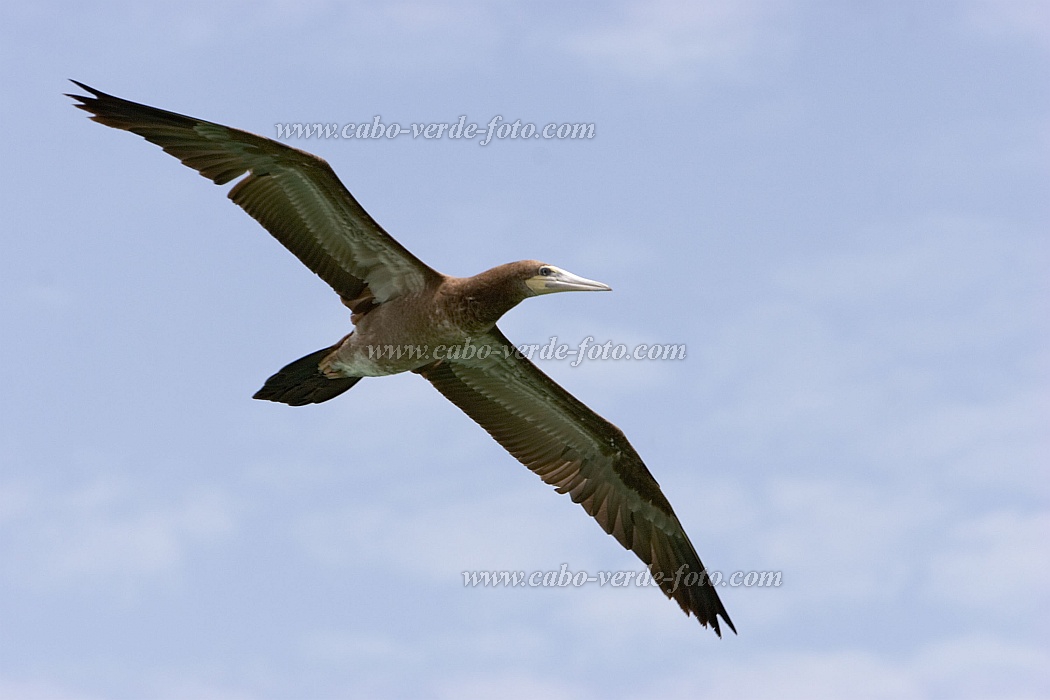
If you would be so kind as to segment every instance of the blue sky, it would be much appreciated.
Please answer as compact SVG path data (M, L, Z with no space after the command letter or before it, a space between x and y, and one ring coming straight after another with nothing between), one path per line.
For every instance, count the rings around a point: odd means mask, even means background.
M1044 2L845 3L741 1L589 4L252 2L130 3L6 3L1 10L3 255L0 259L0 401L0 698L637 698L1035 698L1050 695L1047 321L1050 212L1050 15ZM463 570L640 570L641 565L568 499L553 493L417 376L367 380L330 404L294 409L249 398L276 368L347 333L349 317L332 292L208 182L140 138L96 125L70 106L66 77L138 101L275 137L277 122L472 122L595 123L593 140L289 140L327 159L368 211L398 240L439 271L465 276L513 259L538 258L612 285L612 295L557 295L525 302L500 324L515 342L685 343L683 362L541 362L542 369L628 434L669 497L709 569L782 571L780 588L724 588L721 595L741 634L719 640L652 589L466 589Z

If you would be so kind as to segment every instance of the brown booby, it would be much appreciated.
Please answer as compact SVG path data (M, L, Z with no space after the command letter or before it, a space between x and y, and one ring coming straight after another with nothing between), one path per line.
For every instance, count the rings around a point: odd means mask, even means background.
M502 315L528 297L563 291L610 291L610 287L535 260L504 264L470 278L444 276L423 263L382 229L359 204L324 159L258 135L117 98L73 81L93 96L69 95L98 123L139 134L219 186L241 177L227 195L334 289L352 313L353 331L339 342L289 364L267 380L254 397L298 406L326 401L348 390L363 377L412 371L426 378L512 455L560 493L566 493L626 548L634 552L647 566L665 594L721 637L719 619L736 632L691 542L659 486L622 431L592 411L522 356L495 325ZM438 348L466 347L468 341L475 350L437 358L414 353L383 353L385 347Z

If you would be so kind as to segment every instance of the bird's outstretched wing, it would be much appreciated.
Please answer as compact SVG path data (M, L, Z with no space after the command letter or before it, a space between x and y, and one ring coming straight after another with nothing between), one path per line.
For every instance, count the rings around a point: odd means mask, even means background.
M365 211L322 158L251 133L121 99L72 81L93 96L67 95L80 102L75 106L92 114L93 121L135 133L160 147L217 184L225 184L247 173L228 193L230 199L263 225L279 241L326 282L357 312L366 312L373 304L421 290L439 275L390 236Z
M472 341L479 351L472 360L438 361L417 370L516 458L561 493L567 493L626 548L636 553L660 582L662 590L686 612L721 636L719 617L736 632L694 548L654 478L621 431L571 395L520 354L496 327L485 336Z

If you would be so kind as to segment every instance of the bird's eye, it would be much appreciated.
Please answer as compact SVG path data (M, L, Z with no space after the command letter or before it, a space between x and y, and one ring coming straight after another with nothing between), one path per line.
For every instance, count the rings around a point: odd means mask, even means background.
M545 267L541 267L539 271L540 275L544 276L548 276L552 274L552 272L551 268L544 266Z

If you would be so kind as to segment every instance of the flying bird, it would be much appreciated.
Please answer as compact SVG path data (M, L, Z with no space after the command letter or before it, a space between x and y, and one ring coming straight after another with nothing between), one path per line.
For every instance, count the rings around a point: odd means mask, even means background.
M504 264L469 278L447 277L423 263L379 226L354 198L325 160L282 143L240 130L121 99L72 81L92 96L67 94L98 123L138 134L220 186L240 178L227 195L333 289L351 312L352 331L338 342L292 362L270 377L253 397L297 406L327 401L350 389L362 378L412 371L425 379L489 433L506 450L545 482L581 505L606 531L645 563L665 594L676 601L683 611L721 636L719 619L736 632L690 540L661 489L623 432L563 389L514 348L495 324L506 312L529 297L565 291L610 291L608 286L534 259ZM387 348L430 348L435 356L422 352L383 352ZM439 346L464 350L436 356Z

